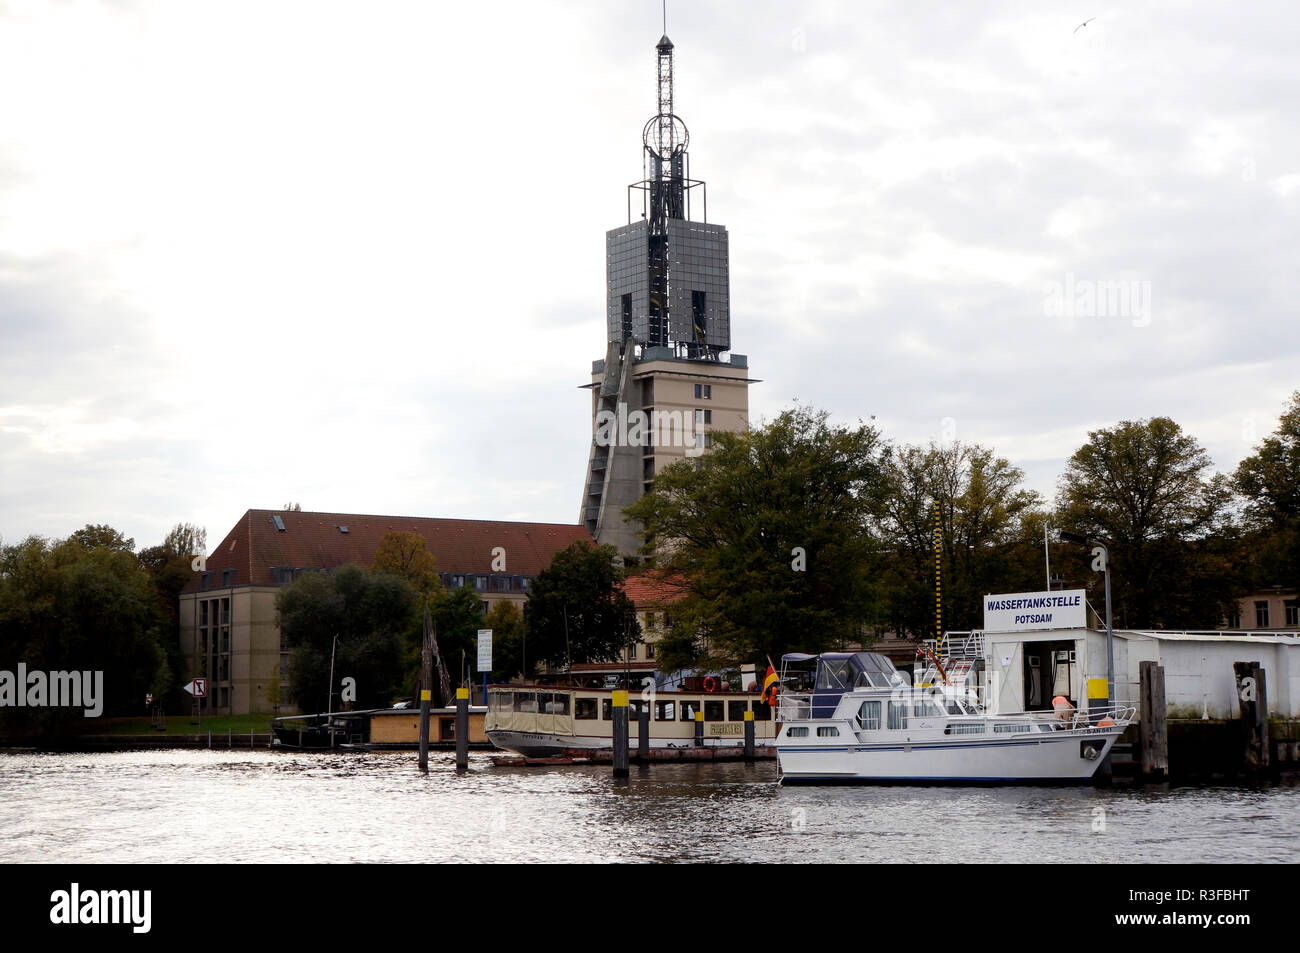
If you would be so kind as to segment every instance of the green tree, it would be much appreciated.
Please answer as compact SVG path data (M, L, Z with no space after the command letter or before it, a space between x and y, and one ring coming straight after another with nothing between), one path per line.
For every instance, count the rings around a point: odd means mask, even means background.
M343 676L356 679L358 708L374 707L403 686L403 640L417 623L417 597L407 582L388 573L374 573L348 564L331 573L303 573L277 596L281 630L290 648L288 680L294 701L305 710L324 710L330 703L330 692L337 694ZM335 654L333 687L329 679L332 648Z
M70 535L68 541L76 543L89 550L102 548L129 553L133 553L135 548L134 539L128 538L114 528L105 524L88 524Z
M508 601L501 601L492 607L483 621L482 628L491 629L493 633L493 668L489 678L499 681L510 680L524 671L525 631L524 617L517 605Z
M611 546L594 547L579 540L554 556L549 566L541 571L532 582L524 612L528 660L545 660L561 665L615 660L630 645L640 641L640 629L632 602L619 587L625 576L624 570L615 564L616 552Z
M891 453L886 465L888 484L880 530L889 554L880 563L887 590L883 622L894 631L932 637L935 623L935 532L937 503L940 541L943 624L945 629L966 629L979 627L983 593L1042 586L1034 555L1041 555L1043 512L1039 495L1023 487L1023 471L984 446L957 444L904 447ZM1036 570L1031 576L1027 571L1032 562Z
M1058 486L1056 526L1109 541L1116 624L1122 627L1211 627L1219 622L1241 587L1231 559L1236 543L1230 523L1232 495L1227 478L1212 471L1212 461L1203 447L1169 418L1159 417L1137 421L1123 421L1112 428L1089 432L1089 441L1072 456Z
M1241 461L1234 475L1234 485L1245 501L1245 514L1251 534L1248 547L1254 586L1282 585L1291 588L1300 588L1300 391L1296 391L1280 418L1277 430L1260 444L1252 455Z
M870 571L878 545L871 526L881 511L886 484L883 445L877 430L868 424L854 428L829 426L826 412L797 408L785 411L766 427L745 433L715 433L712 452L668 466L656 476L652 490L625 512L645 525L648 547L660 542L655 563L671 577L680 578L686 595L673 607L673 633L663 648L673 664L690 655L712 667L776 657L789 650L813 651L862 639L864 626L874 613L878 596Z
M174 682L173 675L186 670L186 661L179 645L179 598L181 591L193 576L192 562L194 557L206 553L206 530L188 523L177 523L160 544L142 549L138 557L140 565L149 575L153 583L159 612L166 621L168 637L163 641L167 659L167 684L155 686L155 703L175 711L189 699Z
M406 580L425 602L431 600L440 588L440 582L436 569L436 558L428 550L424 537L414 532L393 531L386 534L378 545L372 567L375 571L386 572Z
M482 602L476 590L467 585L448 592L442 592L430 608L439 652L448 671L450 684L453 689L462 684L471 672L476 654L477 631L485 626ZM451 704L455 699L446 699L443 704Z
M121 546L119 533L80 533L60 543L34 536L0 551L0 658L12 665L22 660L32 671L103 671L103 715L136 714L143 710L145 694L167 681L166 624L160 612L152 582L130 550ZM87 727L82 711L64 708L24 709L0 709L0 723L16 734L50 735ZM88 545L92 537L106 541L106 545Z

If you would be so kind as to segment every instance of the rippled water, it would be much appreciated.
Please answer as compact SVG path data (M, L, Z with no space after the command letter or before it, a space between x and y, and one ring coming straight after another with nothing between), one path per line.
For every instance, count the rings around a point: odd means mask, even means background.
M452 754L432 754L428 775L418 773L413 752L354 755L170 750L126 753L0 755L0 862L234 862L806 861L1300 862L1300 787L1293 783L1260 787L1112 788L789 787L777 785L775 763L634 766L630 780L614 781L609 767L497 768L486 755L472 754L470 772L457 777Z

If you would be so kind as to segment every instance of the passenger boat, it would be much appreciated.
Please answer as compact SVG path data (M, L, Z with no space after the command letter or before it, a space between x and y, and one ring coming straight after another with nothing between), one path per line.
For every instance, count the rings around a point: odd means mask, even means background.
M533 758L589 755L598 750L613 750L613 689L528 685L490 685L487 691L486 736L497 747ZM711 691L650 691L631 691L629 703L629 748L636 751L639 741L639 720L642 709L650 711L650 748L655 749L743 749L745 711L754 712L756 745L770 745L775 735L771 707L761 702L758 693ZM703 680L708 687L721 687L712 678Z
M962 679L941 678L928 685L916 686L883 655L867 652L784 656L778 709L779 731L776 748L783 781L882 782L1082 782L1091 778L1135 714L1135 708L1115 706L1083 712L1068 708L1040 712L989 713ZM812 662L816 669L806 678L790 670Z

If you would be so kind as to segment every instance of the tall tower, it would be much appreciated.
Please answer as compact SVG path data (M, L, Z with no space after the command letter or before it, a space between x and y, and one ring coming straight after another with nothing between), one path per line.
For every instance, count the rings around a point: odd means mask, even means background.
M713 430L741 431L748 427L748 370L746 356L730 352L728 233L724 226L708 223L706 183L690 178L688 127L674 111L673 45L665 34L656 45L658 109L643 127L643 179L628 186L628 224L607 232L607 347L605 359L592 362L593 435L580 518L599 543L614 545L624 556L634 556L641 543L640 528L625 520L622 511L649 489L655 473L668 463L707 451ZM634 197L639 198L640 218L633 220ZM691 218L697 204L701 219Z

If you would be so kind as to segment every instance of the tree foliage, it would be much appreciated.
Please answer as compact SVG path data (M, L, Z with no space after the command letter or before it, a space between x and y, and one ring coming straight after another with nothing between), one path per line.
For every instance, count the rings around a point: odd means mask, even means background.
M886 465L888 483L880 529L888 551L881 570L889 590L883 623L893 631L932 637L935 623L935 553L936 503L940 536L940 588L945 629L979 628L982 594L991 591L1013 591L1041 586L1042 578L1037 572L1044 517L1040 495L1023 487L1024 472L986 447L958 443L904 446L891 453Z
M1281 416L1277 430L1260 444L1253 453L1240 463L1234 474L1234 485L1245 501L1245 513L1251 534L1249 548L1254 586L1280 585L1290 588L1300 588L1300 391L1296 391Z
M877 591L869 571L878 545L870 528L882 509L885 487L884 446L874 426L831 427L826 413L799 407L786 411L765 427L745 433L714 433L714 449L700 457L674 463L657 474L651 491L625 512L645 525L648 544L657 545L656 566L681 580L686 594L673 608L673 632L664 648L674 660L693 654L711 667L774 658L788 650L813 651L859 639L876 606Z
M1208 452L1169 418L1159 417L1137 421L1123 421L1113 427L1090 432L1088 442L1073 454L1059 483L1056 523L1059 527L1109 542L1116 624L1125 627L1174 626L1203 626L1222 617L1240 588L1232 569L1231 491L1227 478L1213 472Z
M343 676L356 679L358 708L372 707L387 701L395 691L401 692L404 673L403 641L418 623L416 594L404 580L387 573L375 573L348 564L331 573L304 573L278 594L277 601L281 630L290 648L288 679L294 702L305 711L325 710L332 690L336 696ZM335 637L334 684L330 685L330 659Z
M104 716L142 713L145 694L168 682L167 626L150 577L141 569L126 537L106 526L92 526L59 543L34 536L0 551L0 658L8 669L22 661L32 671L102 671L104 675ZM0 717L10 731L45 734L86 728L82 710L52 709L4 709Z
M548 567L540 572L532 582L524 613L527 635L527 657L531 660L546 660L559 665L616 660L627 647L640 641L640 630L633 604L618 586L626 576L624 570L615 564L616 552L611 546L594 547L582 540L556 554Z
M386 572L404 579L426 601L431 600L441 585L436 569L436 559L428 550L425 538L417 533L406 531L393 531L386 534L378 545L372 567L376 572Z

